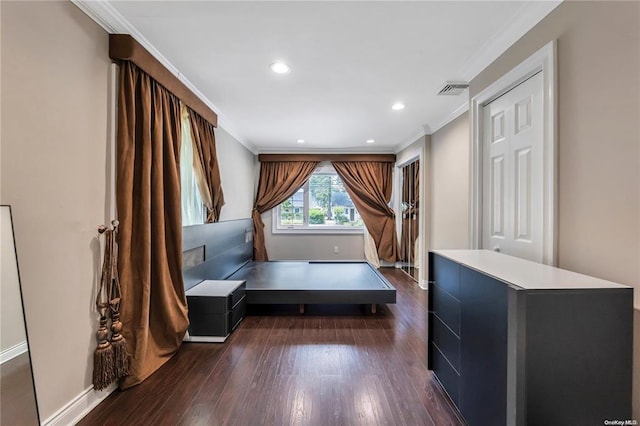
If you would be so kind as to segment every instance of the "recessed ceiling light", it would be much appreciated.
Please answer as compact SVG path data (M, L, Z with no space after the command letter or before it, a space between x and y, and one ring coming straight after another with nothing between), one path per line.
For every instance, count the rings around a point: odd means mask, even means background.
M282 62L273 62L270 67L273 72L280 74L285 74L289 72L290 70L289 66L286 63Z
M404 104L400 102L397 102L392 105L392 109L397 111L405 108L405 106Z
M301 144L305 142L303 139L299 139L298 138L297 143Z
M373 139L369 139L365 141L367 142L365 143L370 144L372 144L376 141Z

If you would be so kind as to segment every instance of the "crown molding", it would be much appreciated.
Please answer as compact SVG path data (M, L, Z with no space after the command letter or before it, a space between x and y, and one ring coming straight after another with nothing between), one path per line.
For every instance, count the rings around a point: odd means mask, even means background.
M95 22L103 28L108 34L120 34L129 33L129 28L132 28L131 24L118 12L113 7L108 1L98 0L69 0Z
M256 146L245 138L237 131L235 127L227 117L223 114L218 111L216 111L218 115L218 127L224 129L228 133L239 143L255 155L260 154Z
M150 42L123 16L114 8L108 0L71 0L71 2L87 15L91 19L99 25L109 34L129 34L188 88L210 108L218 115L218 126L224 129L241 144L251 151L254 155L258 153L255 146L244 138L229 119L220 110L214 103L210 100L192 83Z
M431 133L432 135L448 124L457 118L461 115L469 110L469 103L468 99L465 99L464 103L459 106L452 111L434 124L431 128L433 129Z
M405 149L409 146L414 143L420 138L424 136L433 134L449 123L457 118L469 109L469 102L465 99L464 103L460 105L441 119L437 121L434 125L425 124L422 126L422 130L418 131L415 135L407 139L395 147L395 152L398 153Z
M430 127L427 125L423 125L421 129L415 134L404 141L400 143L394 148L396 153L398 153L417 141L420 138L430 134Z
M469 82L488 66L492 63L510 47L557 7L561 4L563 0L554 0L550 1L533 1L526 3L504 29L488 40L483 45L465 64L457 75L462 76L462 80Z

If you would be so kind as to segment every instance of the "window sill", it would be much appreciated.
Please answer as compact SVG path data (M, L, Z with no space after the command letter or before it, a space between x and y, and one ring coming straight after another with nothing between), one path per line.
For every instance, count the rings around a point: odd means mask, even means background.
M272 234L279 234L302 235L306 234L309 235L362 235L364 232L364 228L351 228L343 229L345 228L326 227L321 229L308 227L287 228L279 227L272 227Z

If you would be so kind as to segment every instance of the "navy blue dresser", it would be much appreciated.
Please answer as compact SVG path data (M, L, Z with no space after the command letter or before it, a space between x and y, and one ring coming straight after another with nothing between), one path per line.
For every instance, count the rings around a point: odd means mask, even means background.
M469 425L521 425L602 424L606 419L631 419L633 288L494 252L482 250L438 250L430 253L428 347L428 365Z

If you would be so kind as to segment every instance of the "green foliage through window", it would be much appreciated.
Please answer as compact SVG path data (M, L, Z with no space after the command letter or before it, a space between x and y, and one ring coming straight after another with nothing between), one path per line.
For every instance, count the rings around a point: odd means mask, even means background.
M310 177L309 181L292 196L281 204L278 209L278 225L286 228L307 227L363 227L363 222L337 173L317 172Z
M309 223L314 225L323 224L325 223L325 214L322 209L314 208L316 209L310 209L309 214Z

